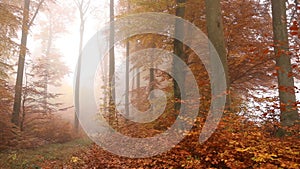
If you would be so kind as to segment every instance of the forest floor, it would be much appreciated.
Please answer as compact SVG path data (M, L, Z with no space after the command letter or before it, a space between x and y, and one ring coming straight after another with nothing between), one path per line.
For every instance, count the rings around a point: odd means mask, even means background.
M134 168L138 169L149 168L175 168L171 166L175 163L178 164L185 161L189 163L186 158L188 153L182 152L176 152L177 156L172 152L165 153L161 156L154 157L150 158L140 159L135 159L117 156L106 151L92 142L89 138L81 138L68 142L60 144L51 144L42 146L37 148L27 149L23 149L11 151L1 152L0 155L0 169L78 169L87 168L98 169L114 168L121 169ZM183 164L179 164L184 168L185 168ZM195 168L193 167L187 167L190 168Z
M170 150L159 155L149 158L131 158L118 156L106 151L102 148L91 141L89 138L85 137L60 144L50 144L35 148L29 149L22 149L11 151L0 152L0 169L105 169L109 168L116 169L159 169L163 168L172 169L178 168L191 169L200 169L204 168L217 169L238 169L242 168L275 169L286 168L299 169L300 165L300 142L298 134L281 138L270 137L252 126L250 131L246 130L244 126L245 131L237 130L237 132L232 128L216 131L205 144L200 144L198 139L199 137L197 128L192 130L190 135L186 136L182 141ZM221 126L229 127L221 123ZM295 132L299 132L298 128Z
M72 141L60 144L55 144L45 145L41 147L30 149L21 149L21 150L1 152L0 155L0 169L15 169L32 168L36 169L43 168L67 168L63 165L79 161L75 154L83 152L88 149L92 145L92 141L87 138L81 138Z

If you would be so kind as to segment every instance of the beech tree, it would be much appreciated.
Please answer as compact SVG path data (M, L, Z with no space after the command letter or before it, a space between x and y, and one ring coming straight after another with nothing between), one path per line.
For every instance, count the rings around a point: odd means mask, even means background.
M299 116L296 105L295 87L294 82L293 75L292 71L291 58L289 51L289 44L287 26L286 4L286 0L272 0L272 13L273 21L274 43L276 67L278 77L278 85L280 104L280 110L281 112L280 117L280 121L283 126L291 126L295 124L299 120Z
M115 71L115 61L114 42L114 36L115 32L114 27L114 16L115 18L114 9L114 0L110 0L110 27L109 46L109 86L109 116L108 114L109 122L110 123L112 124L116 120L116 114L114 102L115 96L115 79L114 75Z
M178 77L178 81L176 83L175 79L173 80L174 96L175 101L174 106L175 111L181 110L180 109L180 100L185 98L185 91L184 86L180 86L183 91L180 91L178 84L184 84L185 80L185 77L184 68L175 62L173 62L173 68L174 74ZM187 60L187 56L184 51L184 44L178 40L174 38L174 54L186 62ZM185 6L186 0L176 0L176 16L183 18L184 18L185 12ZM184 28L183 23L182 23L176 19L175 24L175 36L180 38L183 39L184 35Z
M218 54L223 65L227 86L227 92L231 91L230 90L230 84L228 71L227 54L224 37L224 32L222 16L221 11L221 5L220 0L207 0L205 1L206 9L206 20L208 36L209 39L215 48ZM229 111L230 109L230 99L229 94L227 94L226 101L226 107Z
M50 114L57 111L60 104L56 100L61 94L55 92L50 90L50 87L59 87L62 80L69 71L69 69L61 59L61 54L55 43L59 36L67 32L67 24L72 21L72 17L68 14L72 14L72 9L67 7L63 7L64 4L48 2L41 14L42 17L37 17L36 22L34 26L38 33L34 33L34 39L41 45L36 45L37 51L33 53L31 59L26 61L25 72L25 83L23 89L20 129L24 131L24 124L26 113L35 114Z
M22 87L23 80L24 68L26 52L27 41L28 33L30 27L33 23L41 7L44 2L44 0L39 1L37 6L33 14L32 18L30 18L30 0L24 0L23 14L22 27L22 33L20 49L19 56L18 66L16 83L15 88L15 93L13 111L12 117L11 121L16 125L19 126L19 118L21 105Z
M86 15L88 11L90 6L91 0L86 0L88 1L82 0L74 0L75 3L78 9L80 18L80 36L78 54L79 54L78 59L76 84L75 93L75 104L77 105L77 109L75 110L74 117L74 124L76 132L78 132L79 126L78 114L80 109L79 108L79 95L80 81L79 83L80 77L81 66L82 54L83 43L84 33L85 29Z
M38 19L40 29L40 33L36 36L36 40L40 40L42 50L39 56L36 57L36 64L37 68L33 67L37 72L35 73L41 78L40 81L43 85L44 98L43 101L44 110L47 114L47 105L49 101L47 100L47 96L50 92L49 91L48 86L56 86L56 87L61 85L61 81L65 75L69 72L68 68L61 60L61 54L57 46L54 45L59 36L67 32L67 24L72 22L72 17L70 14L74 11L70 8L61 6L64 4L52 3L47 3L47 9L43 14L46 16L45 19Z
M130 67L130 57L129 59L130 51L130 43L129 38L126 42L126 64L125 75L126 73L125 82L125 112L128 117L129 114L129 83ZM130 11L130 3L128 3L127 10Z

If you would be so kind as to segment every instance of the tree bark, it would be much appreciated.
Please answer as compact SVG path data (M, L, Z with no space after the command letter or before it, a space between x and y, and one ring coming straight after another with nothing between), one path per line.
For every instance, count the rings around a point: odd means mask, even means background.
M230 83L228 71L227 54L225 44L223 28L223 24L221 12L221 7L220 0L205 0L206 10L206 20L208 36L209 39L215 48L219 56L223 66L226 80L227 89L226 104L225 108L226 110L230 110L230 97L229 93L230 89Z
M115 79L114 75L115 71L115 67L114 48L114 0L110 0L110 30L109 51L109 99L109 108L110 106L109 113L109 123L112 124L116 119L115 120L116 116L114 101L115 95Z
M287 27L286 4L286 0L272 0L272 10L273 26L275 53L276 61L276 65L279 69L277 70L278 76L279 97L280 101L280 107L281 111L280 118L281 125L285 126L289 126L294 125L297 120L299 120L299 117L295 103L296 103L296 99L294 85L294 80L292 74L291 58L289 54L289 47Z
M154 83L155 77L155 69L152 67L154 67L154 63L155 61L152 55L150 57L150 67L151 65L149 72L149 92L148 90L149 94L149 98L153 98L152 94L151 93L152 90L154 90L155 84L154 85L155 81ZM153 37L152 40L152 46L150 46L154 49L156 48L155 41Z
M125 91L125 111L126 117L129 117L129 83L130 67L130 57L129 59L130 51L130 43L129 38L126 42L126 68L125 72L126 76L125 79L126 77L125 84L126 82ZM130 4L128 1L128 13L130 10ZM130 24L129 22L128 24Z
M126 82L125 86L126 84L125 89L126 87L125 92L125 111L127 118L129 115L129 78L130 70L129 72L130 67L129 69L130 57L129 59L130 51L130 45L129 40L127 40L126 45L126 69L125 71L126 75L125 79L126 77L125 84Z
M136 69L137 71L136 77L137 75L136 80L136 86L137 84L136 88L139 89L140 87L140 81L141 83L140 76L140 72L139 74L140 70L139 68Z
M28 22L29 24L29 14L30 0L25 0L24 3L23 15L22 26L22 33L20 50L19 57L17 73L17 76L15 88L15 95L14 99L13 112L11 122L18 126L19 126L20 116L21 101L22 91L23 76L24 72L24 68L26 52L27 40L29 27Z
M182 84L183 85L185 80L185 72L183 67L182 67L177 63L173 61L173 68L174 74L177 78L176 82L174 78L173 80L174 100L174 107L175 111L179 111L181 107L181 99L185 98L184 93L185 95L184 87L185 86L181 86L182 90L181 92L178 84ZM186 61L186 56L184 52L184 47L182 42L176 39L174 39L174 54L180 58L184 61ZM177 7L176 10L176 16L183 18L184 18L185 12L185 4L186 0L176 0ZM179 37L179 38L183 39L184 35L184 27L183 23L182 23L176 19L175 24L175 37Z

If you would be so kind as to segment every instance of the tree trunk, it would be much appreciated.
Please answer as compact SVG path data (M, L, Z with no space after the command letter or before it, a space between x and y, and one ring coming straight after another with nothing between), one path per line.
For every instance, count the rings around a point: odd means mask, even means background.
M125 109L126 117L129 117L129 72L130 74L129 67L130 60L129 56L130 52L129 49L130 51L130 45L129 40L127 40L126 45L126 69L125 74L126 72L126 77L124 78L126 78L125 82L126 80L125 84L126 82L125 86L126 84L125 88L126 86L125 93Z
M230 110L230 97L229 93L230 89L230 82L228 72L227 54L225 45L223 29L223 24L221 12L221 7L220 0L205 0L206 10L206 20L208 36L209 39L215 48L218 54L223 65L226 81L227 88L226 105L226 110Z
M140 87L140 80L141 82L140 77L140 72L139 74L140 70L139 68L136 69L137 71L136 77L137 75L136 82L136 86L137 84L136 88L139 89Z
M114 75L115 71L115 67L114 48L114 0L110 0L110 21L111 25L110 26L110 30L109 51L109 99L109 108L110 106L109 113L109 123L112 124L116 117L115 107L114 103L115 93L115 79Z
M272 7L273 25L274 41L276 60L276 65L279 69L277 70L278 76L279 97L280 101L280 107L281 111L280 118L281 124L284 126L289 126L294 125L297 120L299 120L299 116L295 105L296 101L294 85L294 80L292 74L291 59L289 53L288 33L287 30L286 6L286 0L272 0Z
M29 14L30 0L25 0L24 3L23 15L22 28L22 33L20 50L19 57L18 66L16 83L15 88L15 95L14 99L13 112L11 122L18 126L19 126L20 110L21 106L22 86L23 81L24 67L26 52L27 41L29 26L28 27L29 19Z
M83 40L85 28L85 20L84 18L87 11L88 11L91 0L87 0L86 4L84 0L78 1L80 0L74 0L74 1L76 4L79 11L80 19L80 36L78 53L79 53L77 68L76 80L75 89L75 105L77 105L76 108L74 116L74 124L75 132L78 132L79 128L79 121L78 119L80 107L79 109L79 101L80 93L79 95L80 83L80 77L81 68L82 56Z
M154 83L155 77L155 69L152 67L154 67L154 63L155 61L152 55L150 57L151 61L150 59L150 65L151 67L149 71L149 92L148 90L149 94L149 98L153 98L152 94L151 96L151 91L155 89L154 88L155 83L154 85L155 81ZM152 38L152 48L155 49L156 47L154 38Z
M129 78L130 72L130 57L129 59L130 51L130 43L129 38L126 42L126 67L125 74L126 72L125 79L126 77L125 84L126 82L125 91L125 113L126 117L129 117L129 80L130 76ZM128 12L130 12L130 4L128 1ZM130 24L129 22L128 24Z
M74 122L75 130L78 134L79 128L79 122L78 118L80 110L79 105L80 105L79 102L80 95L79 92L80 85L81 71L82 53L83 40L85 25L84 18L83 20L84 15L82 11L80 11L80 34L79 49L78 53L79 53L78 59L77 72L78 73L76 79L75 97L75 102L77 106L77 109L75 113L75 117Z
M179 111L181 107L181 103L180 100L185 98L184 94L185 94L184 87L185 86L181 86L182 90L181 92L178 84L182 84L183 85L185 80L185 73L184 68L180 66L181 65L173 61L173 71L177 78L177 83L174 78L173 80L174 100L174 107L175 111ZM174 39L174 54L180 58L184 61L186 61L186 56L184 52L184 47L182 42L176 39ZM183 18L184 18L185 12L185 4L186 0L176 0L176 4L178 5L176 9L176 16ZM175 36L180 38L183 39L184 35L184 25L176 19L175 24Z
M20 120L20 131L24 131L24 125L26 114L26 106L25 106L27 99L27 93L28 83L28 79L26 69L25 70L25 89L23 94L23 98L21 102L22 106L22 110L21 108L22 112L21 110L22 114Z

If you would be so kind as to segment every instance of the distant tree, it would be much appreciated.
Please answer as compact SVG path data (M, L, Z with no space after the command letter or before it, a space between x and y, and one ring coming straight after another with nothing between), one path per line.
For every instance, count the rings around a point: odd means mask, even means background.
M80 36L78 54L79 54L78 61L77 70L77 74L75 89L75 103L77 106L74 116L75 117L74 121L75 131L78 132L79 126L79 122L78 118L79 112L79 97L80 79L81 66L82 56L83 41L85 28L86 16L90 6L91 0L86 0L88 1L82 0L74 0L75 3L78 9L79 14L80 18Z
M40 78L39 81L43 86L44 98L42 99L43 101L44 112L47 113L47 107L48 102L47 98L49 93L48 88L49 85L56 86L60 85L61 80L69 71L66 65L60 59L61 55L58 50L54 43L57 38L67 32L67 24L71 22L73 17L69 15L72 13L72 9L67 7L63 7L62 4L52 3L48 3L46 8L48 9L42 13L46 16L45 19L38 19L40 30L39 34L36 35L36 40L41 41L41 49L43 49L40 54L40 55L36 57L36 66L34 67L35 75Z
M129 38L126 42L126 64L125 73L126 75L125 80L126 78L125 83L125 112L128 117L129 113L129 83L130 67L130 43ZM130 3L129 2L127 7L129 12L130 8Z
M55 55L51 54L53 55L48 55L49 59L45 59L43 56L27 62L25 72L22 100L21 104L20 129L24 130L26 126L24 124L27 119L26 116L39 115L43 115L46 117L48 115L58 111L61 104L55 100L62 94L58 93L52 92L48 89L46 94L45 91L45 87L47 90L49 86L58 87L61 85L61 81L64 76L68 73L68 69L64 63L60 60L60 55ZM45 76L47 76L47 81L45 81Z

